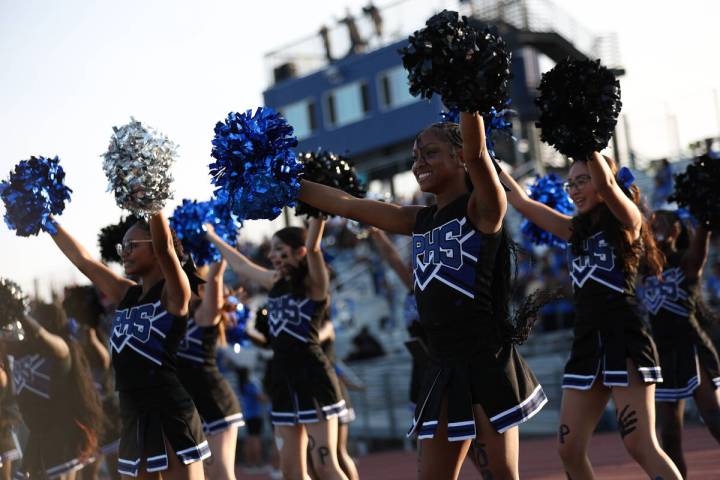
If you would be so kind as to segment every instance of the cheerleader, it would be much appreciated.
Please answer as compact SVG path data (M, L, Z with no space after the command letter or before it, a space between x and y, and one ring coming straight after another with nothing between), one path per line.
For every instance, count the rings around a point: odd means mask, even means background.
M477 438L487 458L482 475L494 478L518 478L518 425L535 415L547 401L544 392L514 346L515 328L509 322L511 243L502 225L506 209L506 197L485 143L483 118L477 114L461 113L461 125L449 123L436 124L421 132L415 139L412 170L422 191L435 194L436 205L430 207L402 206L353 197L335 189L306 181L301 182L300 200L322 210L394 233L412 235L414 287L420 319L427 336L430 361L419 395L410 434L419 436L419 479L457 478L472 439Z
M161 471L164 478L203 480L202 460L211 456L199 416L190 396L180 382L176 370L176 350L185 333L191 293L190 279L180 262L183 254L181 245L173 235L163 213L154 213L148 221L139 220L128 229L118 250L128 277L137 278L139 283L118 275L106 266L93 258L68 232L58 225L53 240L70 261L117 307L110 340L116 388L119 393L122 432L119 447L118 470L123 476L158 478ZM191 277L194 271L186 265Z
M83 468L97 450L102 426L102 407L91 377L88 364L79 346L71 337L68 321L61 309L51 304L37 304L30 315L22 321L24 337L21 341L4 340L6 349L13 359L13 387L23 420L29 431L21 465L14 475L16 479L51 478L74 479L77 471Z
M21 421L20 414L12 390L12 380L9 357L4 353L4 343L0 341L0 480L10 480L12 477L12 469L13 463L22 457L20 447L14 429Z
M661 276L649 275L642 280L641 297L649 316L655 341L658 349L664 379L657 385L655 396L662 447L677 465L683 476L687 478L687 469L682 451L682 432L685 399L693 397L706 426L714 437L720 442L720 362L713 343L696 319L696 305L699 300L699 282L708 254L710 232L702 226L698 227L691 239L688 230L674 211L660 210L653 214L653 228L656 242L668 261Z
M328 307L329 276L320 246L324 224L323 220L311 219L308 231L298 227L287 227L276 232L273 237L269 257L273 264L274 270L266 269L252 262L217 236L211 225L206 225L209 239L216 245L235 272L240 276L269 289L268 306L271 342L273 353L270 382L271 418L275 429L283 476L289 480L305 480L307 476L306 450L310 450L315 471L322 480L347 479L340 467L337 456L338 417L345 411L345 403L341 397L335 372L319 345L318 330Z
M345 403L345 408L338 418L338 427L337 456L341 468L349 480L358 480L359 477L357 468L347 449L349 432L349 424L356 418L354 409L351 404L348 388L355 390L362 390L366 387L357 384L347 377L342 367L336 363L335 348L335 331L333 323L328 315L324 320L319 333L320 346L337 374L338 382L342 398Z
M88 361L92 380L102 403L103 413L103 433L99 443L100 450L94 456L94 461L82 469L81 476L83 480L97 480L103 459L112 478L119 478L117 471L117 452L119 444L120 430L119 405L112 387L111 357L107 347L108 340L101 328L102 317L104 310L93 286L82 286L66 289L63 307L67 317L76 325L73 337L78 343ZM81 303L77 301L80 296L84 297L85 302Z
M610 397L614 400L620 434L628 452L652 478L674 479L681 478L679 472L668 456L660 449L655 433L654 384L662 380L655 345L643 322L635 297L635 285L638 267L642 257L652 272L661 272L663 262L662 255L655 246L650 227L644 219L638 206L640 192L636 185L620 184L616 177L618 170L614 161L595 152L586 160L576 160L570 169L566 188L578 211L575 217L566 216L528 197L522 188L507 174L501 172L501 178L510 188L507 199L519 212L541 228L569 242L569 269L574 288L574 302L576 317L572 350L565 368L559 430L559 452L568 476L576 480L593 478L593 472L587 455L590 439Z
M226 301L224 293L223 276L226 266L226 261L210 264L205 285L201 286L200 294L201 298L193 305L191 318L188 319L185 337L178 350L178 374L183 384L192 397L200 415L212 454L212 459L205 462L206 474L210 480L234 480L235 475L234 469L238 427L243 426L244 422L239 403L227 380L223 377L216 363L216 347L220 338L224 338L225 324L228 316L222 311Z

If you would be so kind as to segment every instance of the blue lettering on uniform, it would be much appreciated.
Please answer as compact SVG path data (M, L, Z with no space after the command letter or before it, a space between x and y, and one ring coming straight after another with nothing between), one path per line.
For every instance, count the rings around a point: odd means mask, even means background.
M447 266L456 270L462 267L463 263L462 255L463 251L460 239L462 235L462 224L457 220L453 220L424 234L417 234L413 235L413 259L416 267L418 263L426 266L431 264Z
M136 306L130 309L117 311L113 323L113 329L115 334L119 336L129 335L144 343L150 339L151 329L151 321L154 317L155 313L155 305L151 304L143 304L145 305Z
M574 258L572 264L578 269L584 269L588 267L597 267L604 270L612 270L615 265L615 259L612 248L601 235L596 235L583 241L583 250L588 253Z

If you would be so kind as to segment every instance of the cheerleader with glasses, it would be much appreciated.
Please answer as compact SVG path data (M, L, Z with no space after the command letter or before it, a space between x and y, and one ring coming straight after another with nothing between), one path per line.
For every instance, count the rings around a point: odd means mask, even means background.
M180 260L183 256L182 247L173 234L163 213L156 213L149 216L149 221L139 220L128 229L118 248L127 278L118 275L105 265L95 259L59 224L53 239L65 256L116 306L110 341L116 388L119 393L122 432L119 445L118 472L127 477L159 478L161 471L163 478L200 480L204 477L201 460L211 456L199 416L191 398L180 381L176 369L176 350L185 333L194 270L189 263L183 266Z
M574 480L594 478L588 455L590 439L609 399L613 397L621 437L628 452L652 478L677 479L681 475L670 459L660 448L655 433L655 383L662 381L655 344L645 326L635 298L635 285L640 263L645 262L653 274L662 271L663 257L656 247L648 222L644 219L639 207L640 193L638 187L618 178L618 168L613 160L594 151L587 160L576 160L570 167L566 188L579 213L573 217L564 215L528 197L523 188L504 172L500 177L510 188L508 199L512 206L537 226L569 242L569 269L574 288L575 326L572 350L565 368L558 440L559 452L568 476Z
M699 282L709 251L710 231L701 225L692 234L674 211L658 210L653 215L652 224L657 244L666 257L667 263L661 276L649 275L644 277L640 293L651 322L653 335L657 345L663 374L663 381L656 386L655 397L662 448L673 460L683 475L687 477L687 468L682 451L682 434L685 400L693 397L704 422L711 434L720 442L720 363L717 352L710 338L698 322Z
M449 123L435 124L418 134L414 142L412 170L422 191L435 194L436 205L430 207L404 206L353 197L339 190L302 180L299 199L319 209L394 233L412 236L414 288L421 323L426 333L430 360L419 395L410 435L418 435L419 479L457 478L472 438L482 447L482 476L496 478L518 478L519 439L517 426L537 413L546 402L545 394L515 347L516 330L508 318L511 281L512 243L503 227L507 199L486 146L483 119L479 114L460 113L460 125Z
M217 236L211 225L206 225L208 237L218 248L233 270L241 277L270 290L267 306L273 355L270 368L271 418L273 422L283 475L287 480L306 480L308 473L306 451L310 451L315 472L321 480L347 479L340 466L337 455L338 418L345 410L335 371L320 347L319 330L328 308L329 275L320 246L325 220L311 218L308 230L298 227L287 227L276 232L272 238L269 256L274 268L269 270L252 262Z

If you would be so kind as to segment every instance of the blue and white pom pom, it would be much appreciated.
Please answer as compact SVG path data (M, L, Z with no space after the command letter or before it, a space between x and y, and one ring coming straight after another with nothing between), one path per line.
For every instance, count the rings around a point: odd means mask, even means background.
M206 222L212 224L215 229L216 234L233 247L237 245L237 231L242 226L238 219L227 210L224 205L216 200L203 202L185 199L175 210L169 220L171 226L175 231L185 250L189 252L197 265L203 265L221 260L221 254L213 244L207 240L205 230L203 226Z
M65 207L65 202L70 200L71 189L64 185L65 174L57 158L33 157L29 159L20 161L15 167L14 171L10 173L9 180L0 182L0 195L5 205L6 211L4 218L6 225L20 236L36 235L42 230L54 235L58 231L51 219L51 215L60 215Z
M293 205L300 189L299 176L302 171L302 166L292 149L298 144L292 128L285 119L271 108L260 107L253 113L250 109L244 113L231 112L224 121L216 124L212 152L215 162L209 165L213 184L217 186L216 193L223 190L227 193L229 205L235 214L244 219L275 219L281 212L283 207Z
M161 210L172 194L171 186L173 179L170 170L175 160L176 145L165 136L131 118L131 122L120 127L113 127L114 132L111 138L108 150L104 155L103 169L109 181L108 191L114 192L118 206L138 216L146 216Z
M567 193L564 189L562 179L556 175L551 173L541 177L537 176L535 181L529 188L528 193L531 199L538 201L559 212L566 215L572 215L574 211L574 207ZM542 229L533 223L526 219L521 223L521 231L525 237L529 239L534 245L547 245L562 248L566 248L567 242L552 234Z

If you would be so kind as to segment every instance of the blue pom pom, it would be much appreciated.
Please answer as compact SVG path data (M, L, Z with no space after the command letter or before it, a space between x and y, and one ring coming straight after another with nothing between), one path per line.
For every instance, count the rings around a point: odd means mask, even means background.
M249 342L249 338L247 334L247 321L249 317L249 310L247 306L241 303L237 303L235 311L229 313L234 316L234 326L226 328L225 333L227 342L230 344L239 344L243 346L247 345Z
M498 111L492 106L488 113L483 115L485 128L486 144L490 156L494 159L495 155L493 133L498 132L509 136L514 139L512 136L512 123L506 118L515 112L509 109L511 100L507 99L502 110ZM449 110L440 112L441 121L447 123L460 123L460 112L458 108L450 108Z
M70 199L71 189L65 186L64 181L65 175L57 156L53 158L37 157L32 156L29 160L23 160L17 164L8 181L0 181L0 194L7 210L4 217L7 227L16 231L17 235L24 236L36 235L42 230L54 235L57 231L56 227L50 219L51 215L60 215L65 207L65 201Z
M302 171L302 166L291 149L297 145L297 139L293 135L293 129L282 116L270 108L259 107L253 115L251 109L243 113L230 113L224 123L220 122L216 124L212 155L216 161L209 166L213 184L217 186L216 195L221 191L226 191L229 206L235 214L244 219L274 219L280 214L284 206L293 205L300 189L299 176Z
M445 123L455 123L459 124L460 120L460 112L458 108L451 108L447 111L443 111L440 113L441 121Z
M496 132L509 136L514 140L512 133L512 123L506 118L515 112L509 109L510 99L508 99L505 104L505 108L504 108L498 112L493 106L489 112L483 116L485 128L486 144L488 151L492 159L496 159L495 148L495 143L493 139L493 133Z
M574 211L574 207L568 195L563 188L563 180L558 176L552 173L540 178L539 175L529 189L529 195L531 199L538 201L559 212L566 215L572 215ZM523 220L521 227L521 231L526 238L536 245L547 245L562 248L566 248L567 242L544 230L528 220Z
M183 245L184 249L188 251L197 265L203 265L221 260L221 254L213 244L207 240L203 224L208 223L212 224L217 234L230 245L237 246L237 230L242 226L235 215L231 213L226 204L216 199L211 201L199 202L192 200L184 199L181 204L174 211L169 221Z

